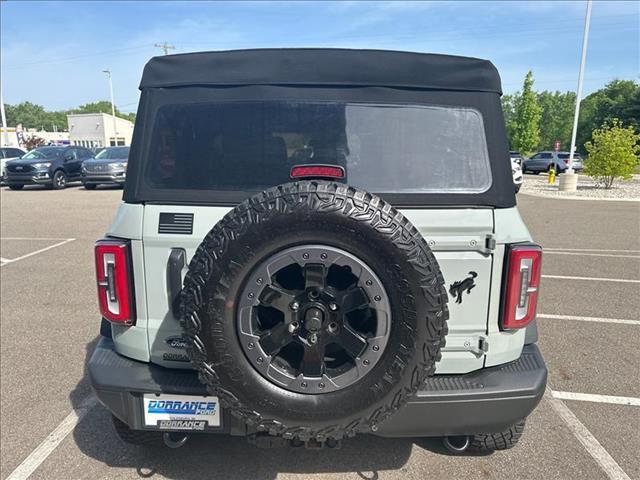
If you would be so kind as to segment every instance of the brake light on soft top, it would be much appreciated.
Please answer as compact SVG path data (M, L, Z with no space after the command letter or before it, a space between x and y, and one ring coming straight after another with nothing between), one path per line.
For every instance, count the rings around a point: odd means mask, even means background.
M101 315L107 320L113 323L128 325L134 325L133 287L130 257L130 245L127 240L113 239L103 239L95 243L95 256L98 297Z
M292 167L290 174L292 179L317 178L340 179L345 177L344 167L331 165L298 165Z
M524 244L520 245L516 244L510 246L507 255L507 267L505 271L506 288L504 298L502 320L502 329L516 329L525 327L535 318L540 280L542 255L542 249L539 245Z

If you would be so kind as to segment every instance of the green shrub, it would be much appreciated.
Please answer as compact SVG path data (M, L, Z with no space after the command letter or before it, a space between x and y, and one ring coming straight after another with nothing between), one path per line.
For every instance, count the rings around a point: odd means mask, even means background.
M589 156L585 163L585 173L595 179L608 190L617 178L628 179L632 176L638 163L637 155L640 151L640 135L636 133L633 127L624 127L618 119L613 119L611 123L605 122L602 127L593 131L591 140L585 144Z

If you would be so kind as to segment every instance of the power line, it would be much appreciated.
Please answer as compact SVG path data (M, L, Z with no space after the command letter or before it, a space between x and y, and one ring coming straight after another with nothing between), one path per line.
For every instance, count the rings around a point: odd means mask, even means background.
M166 41L162 44L155 43L154 46L158 48L160 48L164 51L164 55L168 55L168 51L176 48L175 47L175 46L168 44Z
M145 48L149 48L149 43L144 45L141 45L117 49L88 53L70 57L54 58L50 58L43 60L28 62L20 64L8 65L3 66L3 68L19 68L37 65L37 66L42 65L63 63L96 56L107 55L129 51L139 50Z
M138 103L138 101L137 100L132 102L120 104L117 105L118 108L125 107L133 105L137 105Z

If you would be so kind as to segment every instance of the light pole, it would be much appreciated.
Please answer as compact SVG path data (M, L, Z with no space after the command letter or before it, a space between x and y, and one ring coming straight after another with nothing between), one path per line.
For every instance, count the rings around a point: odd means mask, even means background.
M592 4L592 0L587 0L587 8L585 18L580 68L579 73L576 100L576 105L575 109L570 150L569 163L568 168L566 173L560 177L560 190L565 191L577 191L577 177L573 169L573 161L576 148L575 141L576 143L577 130L582 93L588 41ZM567 178L563 179L566 174Z
M2 87L0 83L0 114L2 123L3 131L3 140L5 146L9 146L9 140L8 127L6 119L5 109L2 94Z
M114 134L114 145L117 145L117 138L118 136L116 119L115 112L115 108L113 91L111 70L105 68L102 72L107 74L109 82L110 96L112 111L113 128Z

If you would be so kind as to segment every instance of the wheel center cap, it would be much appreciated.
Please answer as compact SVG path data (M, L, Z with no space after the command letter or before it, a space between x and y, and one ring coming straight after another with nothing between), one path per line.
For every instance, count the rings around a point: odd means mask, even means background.
M319 331L322 327L324 315L321 309L315 307L311 307L306 311L304 320L304 324L307 330L310 331L315 332Z

